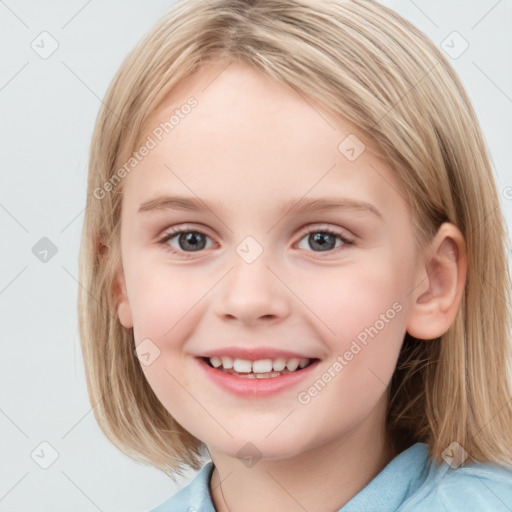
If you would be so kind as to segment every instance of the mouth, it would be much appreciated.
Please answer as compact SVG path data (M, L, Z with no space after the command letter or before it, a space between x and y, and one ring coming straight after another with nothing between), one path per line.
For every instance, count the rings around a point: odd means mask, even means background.
M287 375L299 373L307 369L320 360L313 358L270 358L254 360L242 359L234 358L226 356L214 356L212 357L201 357L202 360L211 368L217 371L244 379L273 379Z

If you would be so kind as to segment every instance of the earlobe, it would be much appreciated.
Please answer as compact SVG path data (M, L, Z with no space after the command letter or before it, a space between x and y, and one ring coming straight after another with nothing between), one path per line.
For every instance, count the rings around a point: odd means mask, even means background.
M438 338L448 331L456 316L463 296L466 280L468 264L466 254L466 245L463 235L454 224L445 223L440 228L434 239L427 249L418 274L416 287L412 294L412 299L408 316L407 331L413 337L426 340Z
M133 328L133 320L130 306L126 290L126 285L125 281L124 274L122 270L116 275L115 282L115 289L114 291L116 299L117 311L117 315L122 326L126 328Z

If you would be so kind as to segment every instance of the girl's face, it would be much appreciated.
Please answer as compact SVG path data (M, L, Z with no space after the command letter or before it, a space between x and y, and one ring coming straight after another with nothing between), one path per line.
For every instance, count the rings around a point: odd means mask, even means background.
M151 118L145 144L126 168L130 170L122 181L123 197L121 236L122 264L119 318L125 327L132 328L143 373L164 407L186 429L213 450L235 457L287 458L328 443L373 437L377 428L384 432L387 390L407 327L410 294L416 286L418 256L415 251L411 213L403 189L394 173L347 121L334 118L309 99L241 64L206 66L181 84ZM242 376L233 375L229 361Z

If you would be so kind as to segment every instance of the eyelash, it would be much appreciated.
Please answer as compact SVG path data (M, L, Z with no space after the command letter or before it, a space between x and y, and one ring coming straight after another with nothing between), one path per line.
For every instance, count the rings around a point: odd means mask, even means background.
M182 258L187 259L193 256L194 252L179 251L170 246L167 242L168 242L179 234L192 232L200 234L210 238L210 237L200 230L184 227L186 228L171 228L158 243L162 245L173 254L177 255ZM349 246L354 244L354 240L346 237L340 232L330 228L316 228L307 230L301 232L299 241L303 239L304 237L313 233L324 233L332 235L338 238L343 242L343 246L324 252L328 253L332 253L337 250L341 249L345 246ZM310 251L315 252L321 253L321 251ZM194 251L198 253L202 251Z

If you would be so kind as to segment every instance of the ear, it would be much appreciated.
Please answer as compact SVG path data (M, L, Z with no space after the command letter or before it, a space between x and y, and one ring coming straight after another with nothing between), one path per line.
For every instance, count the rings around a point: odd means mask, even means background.
M409 334L418 339L428 340L438 338L448 331L454 320L458 311L465 287L468 268L466 245L463 235L456 226L450 223L443 223L435 237L426 250L419 266L416 281L417 285L412 294L406 329Z
M115 279L114 290L117 308L117 314L120 322L124 327L129 329L133 327L133 319L126 289L126 284L122 268L116 275Z

